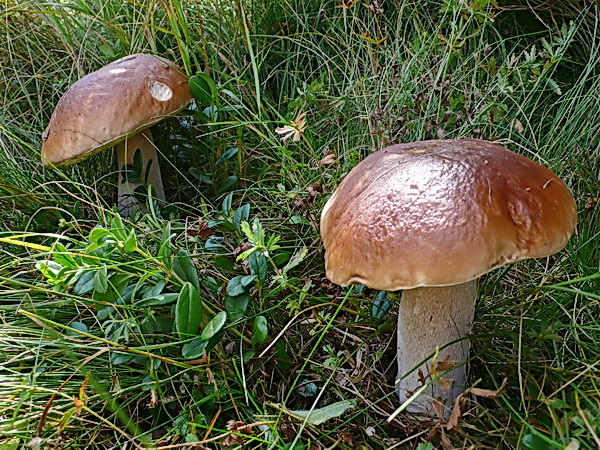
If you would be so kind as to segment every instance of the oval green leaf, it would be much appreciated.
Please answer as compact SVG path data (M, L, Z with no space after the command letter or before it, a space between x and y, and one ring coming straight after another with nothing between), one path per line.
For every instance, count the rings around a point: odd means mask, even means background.
M213 79L207 73L198 73L198 74L191 76L189 80L189 87L193 97L201 105L212 105L217 95L217 88Z
M200 288L197 270L191 257L187 251L183 249L178 251L173 260L172 267L174 272L182 279L187 282L189 282L199 291Z
M263 345L266 341L268 334L268 326L267 319L263 316L257 316L254 320L252 328L252 339L251 341L253 346L259 345Z
M195 339L192 341L185 344L182 349L182 354L185 359L196 359L201 357L208 344L208 340L199 339Z
M221 311L212 319L208 323L204 329L201 335L201 339L207 341L220 331L227 319L227 314L225 311Z
M175 322L176 330L181 339L185 339L196 334L201 322L203 309L199 291L188 281L183 287L178 296L175 311Z

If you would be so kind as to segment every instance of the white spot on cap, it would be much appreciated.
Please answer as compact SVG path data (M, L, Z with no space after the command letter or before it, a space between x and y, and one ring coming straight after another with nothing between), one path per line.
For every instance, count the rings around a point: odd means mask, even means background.
M118 68L116 69L112 69L111 68L110 73L116 74L123 73L127 71L127 69L123 68Z
M159 101L167 101L172 98L173 93L171 89L166 85L162 83L155 81L151 81L148 86L149 91L154 98Z

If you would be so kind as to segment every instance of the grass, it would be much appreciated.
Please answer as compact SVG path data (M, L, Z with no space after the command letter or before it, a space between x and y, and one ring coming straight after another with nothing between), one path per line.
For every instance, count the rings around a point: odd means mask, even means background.
M439 1L340 2L292 1L182 2L175 0L142 3L103 1L60 3L10 0L1 15L0 78L3 106L0 116L0 449L40 442L50 448L184 447L329 448L434 448L597 448L600 444L600 226L600 138L599 9L593 4L528 7L514 3ZM488 398L469 395L460 425L448 431L442 420L399 415L389 424L385 421L398 407L393 391L395 372L394 308L382 315L373 309L377 293L362 289L342 290L325 279L317 219L327 198L350 169L372 151L390 144L441 137L493 139L552 168L571 187L579 208L579 225L567 248L553 257L508 266L488 274L480 282L469 374L472 384L493 390L504 386L500 395ZM59 97L79 77L123 55L141 51L160 54L179 63L191 75L203 70L215 80L219 90L213 106L198 105L157 126L157 139L170 206L120 223L110 207L115 204L113 158L109 151L59 173L41 169L39 161L40 136ZM186 299L203 311L198 323L207 340L182 332L188 324L173 305L196 279L198 296ZM289 123L306 111L307 125L299 142L282 142L275 129ZM314 409L332 418L322 423L302 419L298 411ZM62 264L63 272L42 274L39 266L51 262ZM227 310L229 319L220 327L212 319ZM89 235L99 224L110 233Z

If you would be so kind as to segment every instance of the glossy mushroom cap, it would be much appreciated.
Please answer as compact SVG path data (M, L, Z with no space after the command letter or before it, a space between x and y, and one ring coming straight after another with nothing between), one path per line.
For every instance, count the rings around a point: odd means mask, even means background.
M168 115L173 114L184 108L192 100L187 80L182 69L166 59L146 54L135 54L117 60L92 73L85 76L73 84L60 99L46 129L43 134L41 156L43 165L67 166L84 159L102 150L106 149L151 126Z
M394 145L371 154L349 173L326 204L321 215L321 234L325 248L326 274L331 281L340 285L361 284L380 290L410 289L421 286L444 286L466 282L502 265L513 261L550 255L564 247L576 226L576 206L570 190L552 171L523 156L514 153L499 145L479 140L437 140Z

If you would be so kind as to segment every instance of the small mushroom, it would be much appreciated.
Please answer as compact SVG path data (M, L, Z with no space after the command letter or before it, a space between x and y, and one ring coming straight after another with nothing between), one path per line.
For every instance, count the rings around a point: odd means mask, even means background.
M411 412L435 415L436 403L451 407L455 399L466 387L466 367L478 277L502 265L523 259L547 256L565 247L576 225L576 206L570 190L553 172L531 160L490 142L475 140L434 140L395 145L370 154L348 174L327 202L322 212L320 228L325 249L326 275L331 281L340 285L361 284L374 289L392 291L404 289L400 302L397 349L398 373L396 390L403 403L429 381L434 380L406 409Z
M41 159L43 165L59 167L74 164L110 147L116 146L119 171L127 164L133 165L136 152L139 148L143 165L140 180L127 181L127 171L118 178L118 203L123 215L130 215L133 206L141 207L132 195L136 187L144 184L153 185L158 199L165 200L165 195L156 150L149 127L184 108L192 100L187 78L180 68L167 59L147 54L134 54L115 61L75 82L60 99L42 137Z

